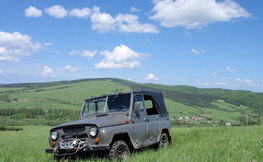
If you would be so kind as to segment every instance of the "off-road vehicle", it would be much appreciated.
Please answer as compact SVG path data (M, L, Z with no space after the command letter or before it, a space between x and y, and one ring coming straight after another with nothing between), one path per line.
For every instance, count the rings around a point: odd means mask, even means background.
M162 92L142 90L124 93L118 93L110 95L105 95L97 97L93 97L85 100L79 116L79 120L77 121L66 123L56 126L50 130L50 135L49 139L50 147L44 150L48 153L54 153L55 156L62 156L80 153L98 151L107 151L109 159L125 159L130 153L130 149L137 149L153 145L160 147L167 147L171 142L171 127L168 112L166 108Z

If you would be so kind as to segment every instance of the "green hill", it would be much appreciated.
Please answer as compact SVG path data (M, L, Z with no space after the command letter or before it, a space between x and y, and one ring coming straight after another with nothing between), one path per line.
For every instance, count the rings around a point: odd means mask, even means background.
M26 83L8 84L0 85L0 124L9 125L46 124L51 125L70 120L76 120L78 117L78 112L81 108L83 100L92 96L98 96L98 95L142 89L162 91L165 97L166 105L172 118L177 119L181 116L188 117L202 117L206 121L210 121L216 124L224 122L230 122L236 124L242 124L255 123L260 121L263 111L263 94L246 91L235 90L215 89L204 89L188 86L170 86L155 84L141 84L125 80L110 78L103 78L101 79L85 79L69 81L64 81L41 83ZM191 125L200 125L201 121L190 120L192 121L182 124Z

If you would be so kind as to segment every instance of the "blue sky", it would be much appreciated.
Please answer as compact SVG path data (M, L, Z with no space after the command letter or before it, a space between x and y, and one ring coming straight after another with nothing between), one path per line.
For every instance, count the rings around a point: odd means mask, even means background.
M131 0L46 0L0 0L0 83L35 82L69 80L85 78L112 77L127 79L137 82L144 83L148 82L172 85L188 85L206 88L242 89L263 92L263 77L262 73L263 67L262 43L263 11L263 1L259 0L234 0L157 0L151 1Z

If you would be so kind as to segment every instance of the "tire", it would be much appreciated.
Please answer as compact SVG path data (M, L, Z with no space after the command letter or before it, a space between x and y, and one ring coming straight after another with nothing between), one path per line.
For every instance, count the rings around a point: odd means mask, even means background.
M166 133L162 133L160 139L158 147L161 148L167 148L169 144L169 139Z
M117 140L119 141L115 141L112 146L108 154L109 159L112 160L117 160L117 161L121 160L125 160L130 154L129 148L127 144L123 141L121 140Z

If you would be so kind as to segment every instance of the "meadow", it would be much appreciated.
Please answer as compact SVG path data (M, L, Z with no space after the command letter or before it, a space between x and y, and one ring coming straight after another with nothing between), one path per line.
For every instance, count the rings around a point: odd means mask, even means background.
M134 152L126 161L153 161L158 162L169 161L173 162L174 161L242 161L246 162L248 161L259 162L263 160L263 126L249 126L247 127L204 127L198 128L194 127L190 128L184 128L172 127L172 138L173 142L167 149L158 149L148 148ZM0 161L24 161L29 162L42 161L55 161L52 155L45 153L44 149L49 147L48 141L49 131L51 127L47 126L23 126L23 131L0 131ZM77 161L106 161L108 158L93 156L84 156L84 157L73 159ZM68 159L62 159L62 161L68 161Z
M78 119L78 113L84 100L89 97L120 92L124 92L139 89L145 89L162 91L164 95L166 106L169 112L170 117L177 122L173 122L172 135L173 143L166 149L162 149L158 150L151 148L136 151L125 161L153 161L157 162L170 161L242 161L246 162L248 161L259 162L263 161L263 127L262 123L263 109L263 94L245 91L235 91L219 89L199 89L194 87L184 86L169 86L149 84L143 84L112 78L107 78L103 79L86 79L82 80L40 83L24 83L5 85L0 85L0 125L2 129L5 126L17 126L23 129L19 131L0 131L0 161L20 161L24 162L47 161L55 161L51 154L46 154L44 149L49 147L48 140L50 127L61 123L76 120ZM83 157L76 157L75 161L107 161L107 157L85 156ZM203 117L202 121L191 120L190 122L176 120L181 116L196 117ZM223 122L231 122L232 125L238 125L241 127L225 127ZM212 124L203 123L205 121L212 121Z

